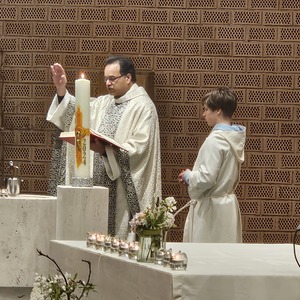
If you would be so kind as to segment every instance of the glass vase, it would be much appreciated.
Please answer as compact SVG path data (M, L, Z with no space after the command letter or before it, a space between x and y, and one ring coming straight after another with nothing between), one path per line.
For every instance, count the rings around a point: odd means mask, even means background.
M161 230L143 230L139 235L139 247L137 257L137 261L142 262L154 262L156 253L162 246L162 234Z

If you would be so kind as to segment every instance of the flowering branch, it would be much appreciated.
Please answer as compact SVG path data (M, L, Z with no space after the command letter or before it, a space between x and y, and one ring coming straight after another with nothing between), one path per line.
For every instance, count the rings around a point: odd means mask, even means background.
M88 282L90 282L91 272L91 262L86 260L82 260L82 261L87 263L89 267L89 272L87 282L85 285L84 282L80 280L80 283L85 287L82 290L81 294L79 298L80 300L83 296L84 298L84 295L86 291L88 285L89 285L93 288L92 289L95 287Z
M65 282L66 286L68 286L68 282L66 278L61 269L55 260L46 254L42 253L43 252L38 249L37 250L38 254L41 256L43 256L47 258L53 262L56 266L57 267L57 271L61 274Z
M73 299L78 300L84 297L88 296L90 290L94 290L95 286L90 283L91 273L91 263L86 260L81 260L87 263L89 267L89 271L87 280L86 284L83 280L77 280L77 272L72 279L70 274L66 273L64 274L60 267L55 260L46 254L41 251L37 249L38 254L47 258L54 263L59 274L60 275L48 275L48 277L41 276L37 274L35 280L34 287L31 294L31 300L42 299L65 299L69 300ZM77 287L82 292L76 292Z

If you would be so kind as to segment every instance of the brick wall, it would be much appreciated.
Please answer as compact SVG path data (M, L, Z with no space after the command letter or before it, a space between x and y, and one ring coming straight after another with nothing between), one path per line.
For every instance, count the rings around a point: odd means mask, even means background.
M247 127L246 159L242 169L241 180L237 193L242 212L244 235L244 241L250 243L291 243L293 233L299 222L300 162L300 121L299 91L300 77L300 2L292 0L57 0L0 0L0 37L1 77L0 138L1 174L8 177L8 161L12 159L19 168L23 182L22 193L46 193L52 142L53 126L45 121L45 115L55 91L52 84L49 66L55 62L60 62L66 67L70 92L74 91L73 83L80 71L85 71L92 84L92 95L97 96L101 90L100 83L104 59L110 54L125 54L131 57L139 72L154 74L154 99L159 115L161 128L163 192L164 196L174 195L181 207L188 199L187 192L177 181L177 175L183 167L192 167L199 148L210 130L201 115L202 108L199 100L207 92L220 85L230 86L238 93L239 107L234 117L235 121ZM187 210L176 218L177 228L171 231L169 238L173 241L180 241Z

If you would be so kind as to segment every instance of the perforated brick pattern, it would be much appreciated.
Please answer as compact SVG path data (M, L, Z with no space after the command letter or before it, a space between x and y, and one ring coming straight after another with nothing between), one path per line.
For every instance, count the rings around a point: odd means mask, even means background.
M239 106L234 114L234 122L247 126L246 154L241 173L241 180L236 192L241 207L243 226L243 242L248 243L290 243L294 229L298 226L300 214L300 157L300 110L299 106L300 92L300 48L299 44L300 6L299 1L291 0L280 1L276 0L114 0L0 0L0 64L0 85L2 97L0 108L0 135L1 175L8 176L8 161L13 160L19 166L22 179L22 193L46 193L54 127L45 117L55 91L52 82L49 66L57 61L66 67L69 91L74 94L74 81L83 70L92 83L92 97L105 90L103 84L99 85L105 58L111 54L126 54L131 58L144 80L140 81L148 90L157 107L161 133L163 196L175 196L178 202L178 207L182 207L189 198L186 188L178 184L177 175L185 167L192 168L200 147L210 130L202 116L201 98L212 89L218 86L229 86L237 92ZM184 210L176 219L176 227L169 232L168 240L182 241L184 223L188 210Z

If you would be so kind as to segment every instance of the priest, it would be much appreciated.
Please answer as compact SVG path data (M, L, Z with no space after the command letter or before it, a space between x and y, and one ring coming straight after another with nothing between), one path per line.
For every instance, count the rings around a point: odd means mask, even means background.
M108 233L126 240L129 228L129 221L135 213L139 212L152 205L157 197L161 197L161 179L160 140L158 116L155 105L143 87L136 85L136 72L132 61L126 57L120 56L112 56L105 61L104 78L108 94L90 100L90 124L91 128L113 139L122 145L122 149L114 148L96 139L90 146L93 153L90 160L90 175L93 180L93 184L109 188L109 208ZM64 68L60 64L56 63L51 66L53 82L57 92L48 111L47 120L55 124L58 129L57 136L62 131L73 131L75 126L75 97L70 94L66 88L67 80ZM55 195L57 185L70 185L74 176L75 154L74 146L56 139L54 145L49 186L49 194Z

